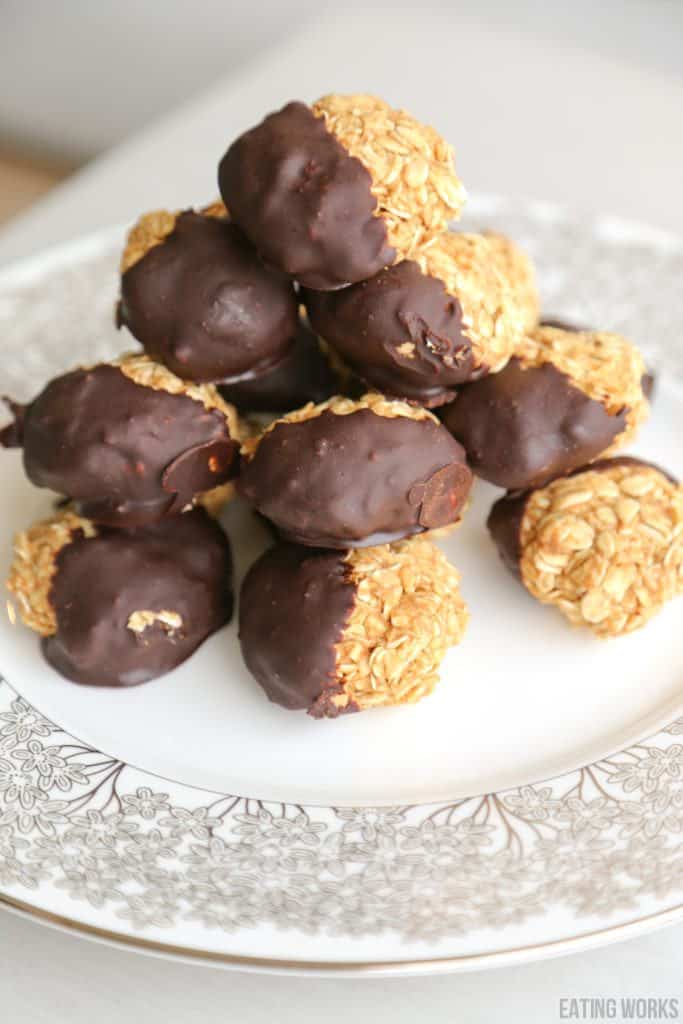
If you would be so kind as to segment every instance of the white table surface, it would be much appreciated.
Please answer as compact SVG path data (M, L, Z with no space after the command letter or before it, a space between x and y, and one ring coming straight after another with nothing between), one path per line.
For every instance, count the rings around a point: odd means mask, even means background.
M508 16L486 20L420 5L421 17L393 7L362 16L328 15L218 84L215 88L101 158L0 233L0 265L109 223L131 219L144 209L199 204L215 195L215 164L231 137L287 98L311 99L325 91L375 91L431 121L456 145L458 167L470 190L563 201L582 215L608 212L683 232L680 186L683 163L683 70L672 60L655 60L659 37L663 54L670 54L672 33L681 32L681 6L659 2L602 5L575 0L571 27L564 12L554 33L547 15L536 32L526 3L522 28ZM551 1022L559 1019L561 997L683 997L683 928L679 926L601 950L528 966L452 977L352 981L259 977L155 960L66 936L5 913L0 920L0 1020L101 1023L144 1017L147 1024L184 1022L300 1020L449 1021ZM616 41L606 57L603 42L613 31ZM580 45L582 23L594 46ZM644 46L639 54L639 23Z

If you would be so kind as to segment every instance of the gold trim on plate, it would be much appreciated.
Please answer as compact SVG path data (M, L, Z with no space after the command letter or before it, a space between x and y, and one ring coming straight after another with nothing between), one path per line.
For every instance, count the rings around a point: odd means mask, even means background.
M0 907L21 917L35 919L38 923L68 932L80 938L112 944L123 948L169 959L189 960L206 965L266 972L297 973L391 975L445 972L478 968L483 969L564 955L626 939L683 921L683 904L617 925L582 933L569 938L476 954L457 956L369 962L359 961L315 961L257 957L199 950L195 948L143 939L76 921L34 906L0 892Z

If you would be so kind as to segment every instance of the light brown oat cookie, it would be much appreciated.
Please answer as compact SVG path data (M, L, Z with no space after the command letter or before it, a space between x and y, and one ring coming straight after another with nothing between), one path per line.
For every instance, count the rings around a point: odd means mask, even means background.
M683 488L655 466L632 459L618 458L606 461L518 497L505 497L495 504L489 518L489 528L505 561L520 577L528 591L541 602L556 606L573 624L587 626L600 638L619 636L644 626L670 599L683 592Z
M240 605L240 638L246 665L271 699L291 709L304 709L315 717L333 717L346 712L416 702L431 693L437 683L439 667L448 648L462 642L469 615L459 591L459 574L429 540L419 538L352 552L311 551L291 545L276 545L253 566L243 584Z

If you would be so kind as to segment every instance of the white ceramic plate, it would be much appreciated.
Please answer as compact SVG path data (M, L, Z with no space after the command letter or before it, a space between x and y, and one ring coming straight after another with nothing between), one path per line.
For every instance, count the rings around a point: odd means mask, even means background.
M214 637L186 664L165 678L129 691L93 690L67 683L43 664L34 634L2 617L0 629L0 840L0 893L5 902L48 920L150 950L255 967L300 970L397 970L475 967L539 956L629 933L683 913L683 746L675 737L683 731L683 602L672 603L645 631L607 644L570 628L557 613L534 603L500 565L483 527L495 490L480 483L466 524L443 546L460 570L472 620L464 645L448 654L440 688L422 704L320 722L270 705L241 665L234 625ZM470 225L503 229L525 245L537 261L546 313L625 332L640 344L660 374L654 414L634 451L683 474L682 246L671 238L619 223L578 224L552 207L482 199L471 204ZM112 326L120 229L46 254L0 276L3 393L26 399L57 371L117 353L131 341ZM9 563L12 532L50 509L51 496L25 483L17 452L2 457L0 562ZM225 517L241 575L267 540L245 508L234 502Z

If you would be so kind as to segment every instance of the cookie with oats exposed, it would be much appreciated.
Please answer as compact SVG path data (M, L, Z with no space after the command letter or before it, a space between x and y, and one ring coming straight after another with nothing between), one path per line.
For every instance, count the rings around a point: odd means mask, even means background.
M434 407L449 401L463 382L502 369L527 330L535 326L539 312L533 267L523 252L504 236L444 232L419 254L385 269L368 280L333 293L304 290L303 297L313 329L331 346L362 380L384 393Z
M47 661L62 675L78 683L99 686L131 686L156 678L182 663L207 637L229 621L232 613L232 561L229 539L205 511L198 509L158 523L130 530L101 527L66 506L50 518L37 523L15 537L14 558L7 584L25 624L42 636L42 650Z
M438 668L448 648L462 641L469 615L459 592L459 574L429 539L415 538L393 544L344 552L331 552L285 544L275 545L256 562L244 579L240 599L240 641L245 664L271 700L287 708L307 710L314 717L335 717L342 713L416 702L431 693L438 681Z
M661 469L635 458L620 457L601 461L545 487L502 498L493 505L488 522L489 530L506 565L538 601L557 607L574 625L586 626L601 638L619 636L644 626L670 599L683 592L683 487Z
M643 359L635 346L619 335L605 332L567 330L544 325L526 335L503 371L464 386L454 401L440 412L442 421L465 448L473 472L492 483L513 491L539 486L629 444L650 412L645 390L647 376Z
M228 482L236 474L242 430L236 411L223 400L213 385L196 385L182 380L144 355L128 355L115 361L73 371L51 381L34 400L24 407L13 404L15 422L0 434L0 444L22 447L25 473L36 486L49 488L75 501L81 514L100 523L129 528L178 514L204 494Z
M409 258L458 216L464 201L464 190L454 171L452 149L434 130L376 97L365 95L326 95L311 106L292 101L235 140L220 162L218 179L221 195L234 221L239 224L265 261L309 287L326 291L365 279L397 260Z
M148 354L184 379L202 382L243 379L271 370L288 356L298 324L297 299L291 282L281 273L265 267L240 229L229 220L221 203L196 212L155 211L144 215L130 231L122 259L121 296L117 311L118 326L126 326Z
M303 545L330 548L347 548L381 544L448 525L459 520L471 487L472 477L461 447L429 411L371 393L358 400L336 397L318 406L309 405L273 422L260 437L249 439L244 445L239 490L276 528L281 537Z
M540 326L556 328L566 331L577 331L586 333L590 333L590 328L584 325L569 321L563 318L542 316ZM648 366L642 380L642 388L645 398L652 404L655 398L657 387L657 374L654 368Z

